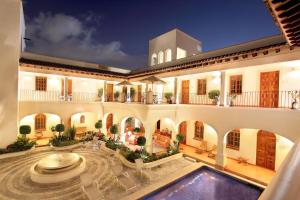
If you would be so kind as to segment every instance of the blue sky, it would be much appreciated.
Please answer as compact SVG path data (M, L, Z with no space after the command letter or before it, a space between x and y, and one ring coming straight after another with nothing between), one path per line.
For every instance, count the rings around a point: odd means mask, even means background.
M203 45L203 50L207 51L280 33L262 0L62 0L26 0L24 6L27 31L26 37L32 39L27 44L27 50L48 55L65 57L132 69L145 66L147 62L148 46L148 41L156 36L174 28L178 28L201 41Z

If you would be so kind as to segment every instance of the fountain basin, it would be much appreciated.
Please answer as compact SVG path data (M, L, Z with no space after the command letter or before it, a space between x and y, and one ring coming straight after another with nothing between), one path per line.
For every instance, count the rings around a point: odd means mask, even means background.
M32 181L38 183L56 183L60 182L79 176L85 169L86 165L86 161L84 157L79 155L75 153L56 153L45 157L40 160L33 165L30 169L30 176Z

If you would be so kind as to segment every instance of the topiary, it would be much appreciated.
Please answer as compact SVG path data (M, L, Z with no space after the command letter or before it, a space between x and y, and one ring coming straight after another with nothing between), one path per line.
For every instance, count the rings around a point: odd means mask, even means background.
M146 142L146 138L143 136L139 136L141 137L138 137L137 141L137 145L143 147L145 146Z
M113 124L110 128L110 133L114 135L114 139L115 139L115 135L118 134L118 128L117 124Z
M61 135L61 132L64 132L65 128L64 124L57 124L55 128L56 131L60 133L58 134Z
M21 134L23 138L26 138L26 135L31 133L31 127L28 125L21 125L19 129L19 133Z
M99 129L99 135L101 132L102 124L102 120L98 120L95 124L95 128L98 129Z
M180 133L176 135L177 145L177 150L179 150L179 147L180 143L184 141L185 137L183 134Z

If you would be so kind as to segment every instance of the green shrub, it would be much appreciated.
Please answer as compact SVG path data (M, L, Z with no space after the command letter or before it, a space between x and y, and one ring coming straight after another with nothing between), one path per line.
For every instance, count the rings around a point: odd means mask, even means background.
M120 92L118 91L117 90L114 94L114 100L117 101L118 101L119 95L120 97Z
M105 144L106 147L112 149L112 150L116 150L118 148L118 144L115 144L117 143L113 140L107 140Z
M133 99L135 95L136 92L135 89L136 88L130 87L130 95L131 101L135 100Z
M138 137L137 141L137 145L142 147L145 146L146 142L146 138L143 136L139 136L141 137Z
M7 152L14 152L23 151L31 149L35 144L36 146L36 142L34 141L29 140L31 139L20 137L18 137L16 142L15 142L12 144L8 145L6 149L7 149Z
M55 128L56 131L60 133L59 134L60 136L61 132L64 132L65 128L64 124L57 124Z
M65 136L69 138L69 140L74 140L75 138L76 133L76 129L74 125L73 127L67 129L65 133L64 134Z
M211 90L211 92L210 90L208 94L209 98L209 99L216 100L220 95L220 91L218 90Z
M141 156L140 152L138 152L130 151L126 159L129 161L134 163L136 159L142 158L141 157Z
M117 124L113 124L110 128L110 133L114 135L114 139L115 139L115 135L118 134L118 128Z
M21 125L19 128L19 132L22 136L22 137L26 138L26 135L31 133L31 127L28 125Z
M142 131L141 130L139 127L135 127L133 131L134 132L138 133Z
M98 129L99 129L99 132L102 127L102 120L98 120L95 124L95 128Z

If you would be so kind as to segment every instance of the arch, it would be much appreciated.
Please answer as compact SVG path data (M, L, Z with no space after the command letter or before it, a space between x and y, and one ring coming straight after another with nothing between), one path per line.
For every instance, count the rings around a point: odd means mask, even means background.
M51 129L53 127L60 123L61 123L61 117L55 114L49 113L36 113L28 115L20 119L19 124L20 125L28 125L30 126L32 131L31 132L27 137L33 139L37 140L38 145L47 145L48 143L48 139L52 138L53 137L53 133ZM37 123L36 122L40 123L41 121L38 122L38 120L44 120L45 118L45 127L44 127L37 129L36 128Z
M79 112L81 113L76 113L70 116L70 124L68 124L72 127L73 125L76 129L77 134L82 134L87 131L96 131L95 124L100 118L100 114L93 112Z
M164 55L163 51L160 51L158 54L158 64L160 64L164 62Z
M153 53L151 57L151 66L158 64L157 63L157 54L155 53Z
M166 51L165 49L165 62L170 62L172 59L172 50L171 49L167 49Z
M139 118L133 116L126 116L128 117L124 117L121 121L120 126L121 141L124 142L128 142L129 144L136 145L137 143L137 138L145 135L145 130L144 126L142 122ZM139 131L136 131L136 128L139 128Z
M233 129L229 131L224 135L223 140L223 148L224 156L229 159L243 159L247 160L247 162L251 164L256 165L276 171L278 169L285 157L292 147L294 143L287 138L283 137L276 133L261 129L247 128L240 128L238 129ZM228 147L227 143L228 135L232 133L237 131L235 130L239 130L240 137L240 141L239 148L231 148L230 145ZM269 158L263 157L266 153L268 154ZM260 141L260 137L266 137L262 139L264 141ZM260 151L263 155L258 155ZM230 164L226 166L230 168ZM268 148L273 148L273 150L271 149L268 150ZM270 151L268 152L261 152L263 151ZM264 147L260 147L261 144ZM271 163L265 163L269 161ZM227 162L228 163L232 162Z

